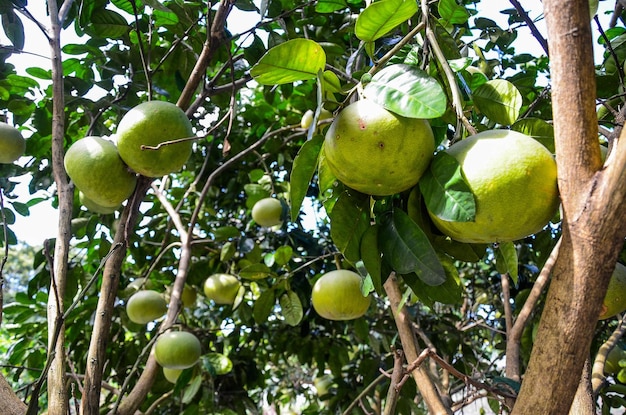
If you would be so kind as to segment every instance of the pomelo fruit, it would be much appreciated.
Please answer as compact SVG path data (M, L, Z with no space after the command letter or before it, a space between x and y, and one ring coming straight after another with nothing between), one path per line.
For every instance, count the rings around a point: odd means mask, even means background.
M429 164L435 148L434 136L428 120L402 117L387 110L371 100L362 99L345 107L335 118L326 133L324 144L325 159L332 173L345 185L363 193L379 196L391 195L409 189L417 183Z
M599 319L607 319L625 311L626 309L626 266L620 263L616 263L615 269L611 276L600 314Z
M436 227L444 234L456 241L474 243L492 243L518 240L541 230L555 214L559 204L556 162L548 149L531 137L515 131L503 130L489 130L474 135L454 144L444 152L454 157L460 164L466 181L474 195L476 206L476 213L474 222L452 222L441 219L429 212Z
M350 320L358 318L364 315L369 307L371 300L371 296L363 296L361 289L362 279L356 272L341 269L328 272L321 276L314 284L312 291L312 304L317 313L322 317L331 320Z
M140 104L131 109L122 117L116 130L117 144L121 157L131 169L140 174L149 177L159 177L180 170L187 161L190 156L192 148L192 142L188 140L165 145L157 149L142 148L142 146L157 147L162 143L194 136L192 126L185 112L174 104L163 101L148 101Z
M132 322L139 324L145 324L162 316L166 313L167 309L166 301L161 293L151 290L139 290L128 299L126 307L127 315Z
M64 161L65 169L77 188L89 199L99 206L106 208L117 208L131 195L136 185L136 177L123 162L114 143L101 137L89 136L81 139L72 144L65 154Z
M253 220L259 225L265 227L270 227L282 224L282 216L283 208L281 202L277 199L270 197L261 199L254 204L251 213Z
M4 122L0 122L0 163L5 164L11 164L24 154L26 143L24 138L19 130L12 126Z
M113 213L118 210L120 206L107 207L99 205L92 200L87 197L82 191L79 191L79 200L81 204L88 210L94 213L103 214L109 214Z
M177 369L181 370L195 365L199 359L202 353L201 343L195 335L189 332L183 331L169 331L159 336L155 343L154 350L156 360L162 367L170 369Z
M205 295L208 299L212 300L217 304L233 304L241 286L240 281L233 275L221 273L217 273L208 277L204 284L203 288Z

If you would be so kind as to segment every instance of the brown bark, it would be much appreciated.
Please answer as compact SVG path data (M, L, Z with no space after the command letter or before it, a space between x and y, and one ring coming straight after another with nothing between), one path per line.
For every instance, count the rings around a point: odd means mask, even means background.
M0 373L0 408L2 408L2 415L23 415L26 413L27 407L19 398L12 389L4 377Z
M48 393L48 414L53 415L64 415L68 413L69 402L66 387L66 360L64 342L65 336L64 323L61 317L64 311L63 305L68 267L69 245L71 234L71 226L73 199L73 187L69 182L64 166L65 105L64 100L64 86L60 40L61 26L59 19L57 1L51 0L48 4L51 26L49 41L51 53L53 93L52 134L52 167L59 200L59 214L57 235L54 247L54 256L48 302L48 321L49 345L48 358L52 360L47 377ZM61 328L55 327L61 323Z
M591 364L589 359L587 359L584 365L581 378L580 378L577 390L569 412L570 415L595 415L596 411L591 388Z
M562 241L530 361L517 401L512 414L531 414L554 415L568 413L579 382L579 374L588 355L592 337L608 282L626 233L624 213L621 207L626 195L626 138L622 135L616 149L602 169L597 137L597 121L595 113L595 81L588 4L586 0L569 1L545 0L544 7L547 25L551 64L555 139L560 190L563 208Z
M402 294L399 288L396 276L392 274L387 279L384 285L384 289L387 294L401 341L403 349L407 362L411 363L417 360L420 352L416 337L412 329L411 321L404 306L400 306L402 298ZM450 409L446 407L433 381L430 377L427 369L421 365L411 372L421 395L428 408L428 413L432 415L446 415L452 413Z

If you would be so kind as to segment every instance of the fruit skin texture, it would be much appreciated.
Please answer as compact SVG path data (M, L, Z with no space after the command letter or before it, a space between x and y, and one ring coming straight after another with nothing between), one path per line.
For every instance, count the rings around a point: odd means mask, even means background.
M64 161L65 169L77 188L89 199L103 208L117 208L131 195L136 185L136 176L130 172L120 157L115 144L101 137L89 136L83 138L72 144L65 154Z
M363 296L361 290L361 277L355 272L348 270L335 270L326 273L319 278L315 283L312 290L312 304L317 313L322 317L331 320L350 320L358 318L364 315L369 307L371 300L370 296Z
M346 107L336 116L325 135L324 148L326 160L330 169L337 179L347 186L363 193L378 196L392 195L414 187L428 166L433 154L435 146L433 133L427 120L402 117L391 112L370 100L362 99Z
M219 274L214 274L208 277L204 285L204 292L206 297L218 304L233 304L241 285L240 281L234 275L218 273Z
M282 223L281 219L283 210L281 202L277 199L269 197L261 199L255 203L252 209L251 214L254 221L261 226L266 227L271 227Z
M126 308L127 313L130 320L138 324L145 324L158 318L164 315L167 310L167 305L163 296L158 292L151 290L139 290L129 298Z
M599 318L601 320L610 318L626 310L626 266L620 263L617 263L608 285L607 292L603 301L602 309Z
M556 163L551 153L541 144L533 138L518 132L505 130L490 130L468 137L444 151L456 158L463 170L464 176L475 197L476 207L475 222L455 222L445 221L430 213L430 217L441 232L453 239L461 242L478 243L504 242L517 240L532 234L542 229L554 215L559 204Z
M5 164L11 164L24 154L26 144L25 140L19 130L8 124L0 122L0 163Z
M191 333L183 331L169 331L159 336L155 344L154 351L156 360L162 367L170 369L178 369L182 370L195 365L199 359L202 353L201 343L196 336Z
M192 126L184 111L174 104L163 101L150 101L139 104L127 112L121 119L116 131L117 143L120 155L130 168L136 172L148 177L159 177L180 170L189 158L192 148L192 141L179 142L175 144L166 145L157 150L146 149L142 150L141 145L156 147L162 142L194 136Z

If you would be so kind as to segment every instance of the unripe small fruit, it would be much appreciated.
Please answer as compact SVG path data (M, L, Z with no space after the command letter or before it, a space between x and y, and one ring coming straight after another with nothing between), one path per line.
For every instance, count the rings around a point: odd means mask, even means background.
M163 368L163 373L165 378L171 383L176 384L177 380L179 377L183 370L181 369L175 369L164 367Z
M254 221L261 226L266 227L270 227L282 224L282 214L283 210L282 203L277 199L269 197L260 200L255 203L252 209L251 215Z
M241 287L241 283L234 275L219 273L218 274L214 274L207 278L204 285L204 292L207 298L214 301L217 304L233 304Z
M312 290L312 303L314 308L319 315L330 320L350 320L358 318L364 315L369 307L371 300L371 296L363 296L361 289L362 278L356 273L349 270L337 270L324 273L315 283Z
M155 358L162 367L172 369L185 369L196 364L200 357L202 352L201 344L197 337L191 333L183 331L169 331L159 336L154 347Z
M165 300L161 294L155 291L149 290L139 290L129 298L126 308L127 313L130 320L138 324L145 324L158 318L164 315L167 310L167 305Z

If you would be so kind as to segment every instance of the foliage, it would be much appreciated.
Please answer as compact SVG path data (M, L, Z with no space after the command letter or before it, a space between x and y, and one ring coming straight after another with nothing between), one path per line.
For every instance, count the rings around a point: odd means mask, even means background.
M399 274L403 298L422 348L432 348L444 363L482 383L482 389L470 385L433 362L429 369L456 411L489 391L491 409L505 408L505 394L520 387L501 367L507 350L505 318L516 318L561 233L558 214L540 233L506 245L459 244L436 231L426 212L426 203L439 203L444 210L471 213L474 207L456 163L428 171L426 179L412 190L387 197L371 198L337 183L325 163L322 142L328 122L317 122L323 109L338 112L360 94L404 116L429 119L440 150L476 131L509 127L533 136L554 151L547 56L516 53L517 28L528 24L521 10L506 9L508 28L481 15L480 2L441 0L419 7L407 0L356 1L237 0L232 11L252 13L258 23L248 30L235 29L235 16L223 27L212 27L227 2L83 0L69 3L63 27L85 37L80 42L64 43L65 149L87 135L111 136L127 110L150 99L179 103L207 42L218 41L187 110L196 135L191 156L183 170L155 180L142 203L136 227L130 231L108 340L101 409L111 411L137 381L160 325L131 323L125 311L128 284L143 277L147 288L166 292L180 273L181 229L193 220L190 267L184 270L186 282L200 293L207 276L217 273L237 274L244 287L233 305L218 305L199 294L195 306L183 308L176 322L201 340L203 354L197 366L184 370L173 387L160 372L139 410L156 414L260 413L265 406L305 414L338 413L357 401L366 411L380 413L391 381L380 373L394 369L394 350L402 347L383 285L391 272ZM53 88L49 69L34 67L19 75L10 60L13 51L5 47L0 56L0 107L27 138L26 157L17 164L0 164L0 190L3 197L1 246L10 250L4 277L21 276L5 299L0 345L4 375L26 401L48 358L47 306L54 240L38 246L31 264L23 259L33 248L20 246L12 227L16 215L29 216L29 209L45 199L14 194L17 176L30 174L29 191L50 190L56 206L51 159ZM87 354L102 277L101 264L112 248L115 234L124 230L119 213L97 215L81 207L76 190L65 307L75 306L66 317L65 343L71 370L72 397L80 399L81 376L87 369ZM355 269L365 278L362 290L375 296L366 316L352 321L330 321L319 317L311 306L311 288L322 273L339 268ZM605 52L596 69L600 124L607 137L613 133L619 116L613 109L623 104L624 27L619 25L604 32L597 45ZM12 1L1 4L3 28L16 53L28 45L21 19L31 19L26 2ZM272 196L287 202L284 212L287 218L279 228L260 228L250 217L255 201ZM405 382L395 403L397 413L427 413L414 382ZM543 301L541 297L520 341L521 373L526 369ZM605 407L619 405L624 398L620 380L611 378L599 396ZM618 324L614 318L598 324L594 353ZM317 396L313 381L325 374L332 376L330 394ZM315 110L314 123L306 130L299 126L303 113ZM429 190L453 186L452 191L433 202ZM510 291L503 283L504 274L514 279ZM39 398L40 407L48 406L45 390Z

